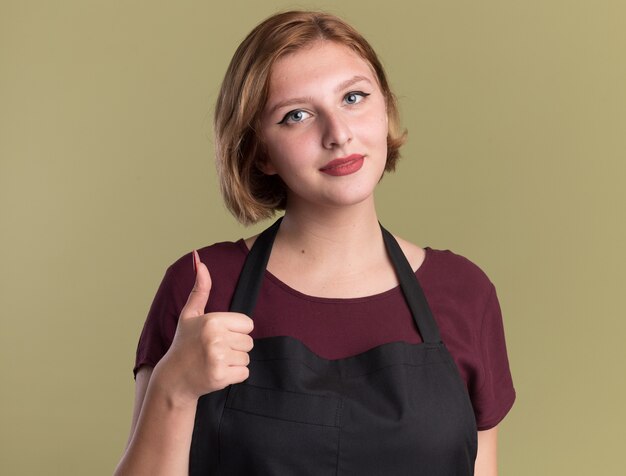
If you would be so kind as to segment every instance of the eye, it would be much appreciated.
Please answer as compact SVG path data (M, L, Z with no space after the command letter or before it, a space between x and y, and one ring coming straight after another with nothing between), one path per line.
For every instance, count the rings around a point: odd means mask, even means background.
M344 96L344 100L347 104L351 105L356 104L360 102L370 94L366 93L365 93L361 91L353 91L348 93Z
M311 115L307 112L299 109L297 109L287 113L283 118L278 124L289 124L298 123L303 121Z

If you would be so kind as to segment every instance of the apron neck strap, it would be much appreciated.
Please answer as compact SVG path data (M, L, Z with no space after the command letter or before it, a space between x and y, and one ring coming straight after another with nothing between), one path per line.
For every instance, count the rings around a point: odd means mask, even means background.
M441 341L440 334L421 287L410 265L395 238L379 222L387 251L394 266L402 291L413 316L417 328L424 342L436 344ZM230 311L241 313L252 316L261 287L274 240L283 217L280 217L276 222L261 233L255 241L244 263L230 306Z
M230 307L231 312L243 313L252 318L252 315L261 287L274 240L283 217L280 217L275 223L263 231L257 238L247 256L240 274Z
M441 342L440 333L425 296L421 287L407 259L393 235L389 232L381 225L383 236L387 251L393 264L405 298L413 316L415 323L423 341L427 343L437 344Z

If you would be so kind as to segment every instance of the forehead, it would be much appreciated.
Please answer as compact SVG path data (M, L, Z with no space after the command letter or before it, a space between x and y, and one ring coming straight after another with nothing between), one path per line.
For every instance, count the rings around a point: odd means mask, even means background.
M275 99L280 100L287 96L311 95L311 91L319 91L340 83L354 76L365 76L374 84L379 83L369 63L347 46L332 41L322 40L282 57L275 62L272 68L269 84L269 100Z

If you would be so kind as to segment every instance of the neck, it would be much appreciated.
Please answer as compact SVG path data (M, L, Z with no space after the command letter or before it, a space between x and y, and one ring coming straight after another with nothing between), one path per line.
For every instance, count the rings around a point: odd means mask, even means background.
M287 208L276 239L276 246L280 248L284 256L297 256L311 266L319 265L328 268L336 266L341 269L360 269L368 262L379 259L385 255L384 244L377 217L373 196L362 202L349 206L320 209L316 206L315 210L295 205Z

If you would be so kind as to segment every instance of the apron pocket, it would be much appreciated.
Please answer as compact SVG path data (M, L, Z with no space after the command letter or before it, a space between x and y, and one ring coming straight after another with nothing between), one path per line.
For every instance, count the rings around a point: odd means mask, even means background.
M232 475L336 475L337 469L341 402L339 398L272 389L244 384L231 386L219 429L220 449L220 473Z

